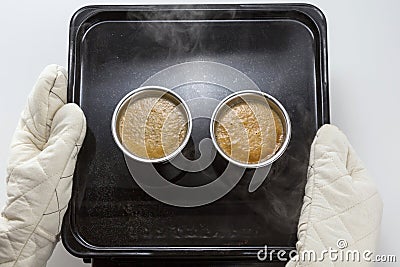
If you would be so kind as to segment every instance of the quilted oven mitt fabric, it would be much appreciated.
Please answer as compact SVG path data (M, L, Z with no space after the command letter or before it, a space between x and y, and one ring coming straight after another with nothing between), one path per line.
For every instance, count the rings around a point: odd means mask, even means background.
M28 99L27 106L23 112L12 141L6 181L7 185L7 204L0 217L0 267L17 266L45 266L58 240L62 219L68 205L71 193L72 180L76 159L86 132L86 121L83 113L76 104L66 104L66 95L67 81L65 69L56 65L50 65L44 69Z
M330 125L324 125L317 133L311 148L308 175L308 179L305 190L305 195L298 228L298 241L296 245L298 254L298 258L287 263L286 267L301 266L366 266L374 264L364 259L362 253L366 251L376 252L376 247L380 226L383 205L376 188L370 179L363 165L345 136L337 127ZM335 253L332 258L327 255L321 257L323 250L335 249L339 258L342 252L346 260L346 251L357 250L361 253L360 262L356 258L349 257L351 261L336 260ZM316 251L317 257L325 259L322 262L308 257L305 251ZM372 259L374 256L366 255Z

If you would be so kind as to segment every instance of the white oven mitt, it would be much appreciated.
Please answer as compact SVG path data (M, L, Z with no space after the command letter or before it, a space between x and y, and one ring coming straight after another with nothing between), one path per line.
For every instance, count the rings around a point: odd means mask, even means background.
M83 113L76 104L66 104L67 79L65 69L56 65L52 65L45 68L41 74L28 100L27 106L23 112L12 141L9 162L7 170L7 204L0 217L0 266L21 266L26 267L45 266L47 261L51 254L58 239L63 216L67 208L71 193L72 180L76 159L86 132L86 121Z
M377 190L358 157L345 136L337 127L330 125L324 125L317 133L311 148L308 175L308 179L305 190L305 195L298 228L297 257L287 263L286 267L301 266L366 266L374 262L368 262L368 258L374 259L367 251L375 252L380 226L382 211L382 202ZM331 249L336 251L339 258L342 252L346 259L346 251L357 250L361 253L360 262L354 261L351 255L349 261L336 260L335 254L325 255L323 261L314 260L309 255L308 251L315 251L317 257L321 259L322 251ZM367 255L365 260L363 254L365 250Z

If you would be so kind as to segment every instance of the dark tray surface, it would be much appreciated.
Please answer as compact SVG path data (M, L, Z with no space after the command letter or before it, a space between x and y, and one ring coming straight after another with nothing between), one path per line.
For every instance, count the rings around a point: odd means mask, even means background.
M63 242L73 254L83 257L121 254L128 255L140 255L140 251L149 251L151 255L195 255L195 250L176 249L168 252L167 247L210 247L209 255L243 255L243 252L267 245L289 249L295 246L297 226L305 185L310 145L318 128L329 120L326 67L326 39L325 22L319 11L315 7L296 5L274 5L212 6L167 6L155 7L109 6L87 7L77 12L71 23L69 101L80 105L87 118L87 135L77 162L71 205L63 223ZM179 208L166 205L153 199L140 189L129 174L122 154L113 141L110 129L111 118L115 105L126 93L139 86L148 78L159 71L176 64L198 60L219 62L234 67L247 75L263 90L277 98L286 107L292 122L293 132L290 144L286 152L274 165L266 181L255 193L250 194L246 191L252 174L248 170L237 186L226 196L214 203L196 208ZM156 18L168 21L175 13L177 17L195 20L206 17L208 21L147 22ZM221 247L227 248L227 253L216 251ZM193 13L184 9L202 9ZM167 38L171 33L176 35L175 39ZM195 36L186 34L190 29Z

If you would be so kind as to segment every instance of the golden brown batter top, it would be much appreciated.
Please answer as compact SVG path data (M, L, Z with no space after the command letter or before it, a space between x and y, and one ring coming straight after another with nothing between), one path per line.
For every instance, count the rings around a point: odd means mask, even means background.
M269 107L266 101L246 100L235 104L229 108L224 108L217 119L218 121L215 126L215 135L217 143L224 153L235 160L244 163L253 164L265 161L274 155L283 143L283 125L281 120L277 113Z
M140 158L153 159L161 158L172 153L182 144L187 132L187 118L182 106L178 106L175 102L168 98L164 97L149 96L138 99L132 100L129 104L120 122L120 132L121 140L125 147L132 153Z

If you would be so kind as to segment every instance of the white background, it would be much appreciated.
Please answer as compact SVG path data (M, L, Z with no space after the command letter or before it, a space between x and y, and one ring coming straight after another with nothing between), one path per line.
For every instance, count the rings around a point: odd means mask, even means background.
M400 69L398 65L400 61L400 1L394 0L367 0L348 1L316 0L308 2L319 7L325 13L328 23L328 32L330 87L330 97L332 122L345 132L378 186L384 202L384 210L379 248L380 254L396 254L400 262L400 176L398 171L400 164L400 111ZM57 1L43 0L27 1L5 1L1 2L0 31L0 176L0 206L4 204L6 196L5 181L5 173L9 144L20 113L25 105L26 98L40 72L47 64L54 63L66 66L67 62L69 21L74 11L87 4L105 4L109 1L85 1L71 0ZM47 266L85 266L82 261L70 256L59 243ZM117 3L133 4L158 3L195 3L200 1L158 1L121 1ZM262 2L275 3L279 1L205 1L201 3L239 3Z

